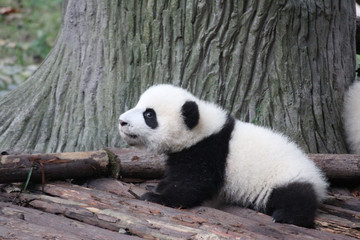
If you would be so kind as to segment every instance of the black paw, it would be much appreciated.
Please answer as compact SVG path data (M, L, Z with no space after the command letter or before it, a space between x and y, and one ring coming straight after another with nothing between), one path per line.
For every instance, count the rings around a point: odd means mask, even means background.
M273 222L280 223L294 224L295 225L308 228L314 228L314 217L312 216L303 215L294 213L288 213L285 211L281 209L277 210L275 210L273 214L272 213L273 221Z
M151 192L148 192L144 194L140 197L140 200L148 201L156 203L163 204L163 201L161 195Z
M282 223L286 223L287 221L286 217L284 216L286 216L284 210L278 210L274 211L272 215L273 221L273 222Z

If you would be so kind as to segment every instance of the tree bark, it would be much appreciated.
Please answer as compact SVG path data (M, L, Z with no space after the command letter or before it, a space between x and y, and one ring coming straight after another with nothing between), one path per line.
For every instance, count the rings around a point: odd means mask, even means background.
M119 175L123 178L151 179L158 179L162 178L165 172L165 163L167 158L166 155L156 155L144 151L138 150L131 148L125 148L121 149L109 149L110 152L114 154L115 158L120 164L120 171Z
M115 161L111 167L108 155L105 151L98 151L96 152L84 152L68 153L46 154L22 155L10 155L0 156L0 183L25 182L29 176L32 182L41 182L57 180L74 179L72 178L81 179L85 179L93 177L106 176L110 176L113 171L109 170L119 165ZM119 168L116 168L116 176L118 176Z
M356 20L356 53L359 54L360 54L360 17L357 17ZM359 77L359 73L357 68L357 74Z
M32 209L27 209L0 203L0 223L9 218L10 232L14 231L14 236L20 235L24 232L41 236L46 235L42 228L45 216L49 221L52 216L46 213L52 213L63 217L57 220L53 214L51 223L46 224L49 236L53 235L53 229L61 229L68 219L82 221L81 225L72 224L67 232L74 233L73 237L83 236L92 229L82 226L87 224L122 233L126 233L149 239L178 239L221 238L232 239L237 237L243 239L282 239L286 237L292 239L351 239L360 237L358 229L360 224L357 220L360 216L359 212L358 199L350 194L345 196L330 192L331 200L321 205L321 209L315 220L316 230L303 228L288 224L273 223L271 217L247 208L226 205L222 206L219 210L202 206L186 210L174 209L149 202L139 201L127 193L130 186L117 187L123 183L112 179L95 180L96 188L82 187L67 183L56 183L47 185L43 194L32 192L20 194L12 194L11 201L18 200L22 203L27 203ZM83 227L82 233L76 233L76 227ZM29 222L33 224L40 224L39 229L35 226L23 223ZM36 209L45 212L41 215L36 213ZM5 231L0 227L0 233L7 231L5 223ZM6 193L0 192L0 198ZM12 225L17 231L12 230Z
M159 179L163 177L165 170L165 156L150 154L146 152L133 149L109 149L105 151L103 150L92 152L53 153L51 154L34 154L8 155L0 156L0 183L25 182L30 174L32 182L48 181L52 180L79 179L93 178L103 176L118 178Z
M339 209L332 215L333 206L323 205L321 214L316 219L316 227L323 231L303 228L294 225L273 223L271 217L247 208L232 206L224 206L222 210L206 207L198 207L187 210L169 208L158 204L137 200L127 194L127 192L117 194L107 190L114 180L98 183L97 189L88 188L66 183L57 183L45 185L45 194L27 193L20 194L17 199L28 204L32 208L59 215L88 224L114 231L127 233L148 239L233 239L237 238L246 239L277 239L287 237L291 239L354 239L351 237L359 237L358 223L350 223L351 219L359 217L359 213L353 210L350 215L348 209ZM336 202L342 202L342 198L335 198ZM0 203L0 223L2 213ZM16 212L21 215L21 210ZM21 233L22 228L18 228Z
M22 207L9 203L0 202L0 236L4 239L63 239L70 240L74 239L79 240L89 239L106 240L112 239L125 240L139 240L141 239L133 236L120 234L120 233L104 229L91 225L52 214L47 213L35 209Z
M354 184L358 183L360 179L360 155L346 154L308 154L309 158L313 160L319 168L321 168L329 179L330 179L334 182L339 181L347 181Z
M64 13L62 25L56 44L39 69L21 86L0 100L0 151L17 151L52 152L97 150L121 145L117 124L119 114L134 105L143 90L155 83L168 82L185 87L201 98L217 102L242 120L268 126L289 136L308 152L337 153L346 153L341 116L343 92L355 77L355 1L308 0L302 1L210 1L204 2L194 1L85 1L67 0L64 4Z

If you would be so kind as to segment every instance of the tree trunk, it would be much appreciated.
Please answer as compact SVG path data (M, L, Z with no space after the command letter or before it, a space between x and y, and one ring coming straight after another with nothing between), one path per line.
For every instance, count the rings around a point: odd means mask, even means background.
M0 151L19 151L52 152L97 150L105 147L115 147L121 145L117 124L119 114L134 105L143 90L155 83L168 82L187 88L199 97L219 103L240 119L271 127L289 136L309 152L346 153L342 128L341 113L343 92L355 77L355 1L306 0L302 1L241 1L127 1L86 1L66 0L64 4L63 22L56 44L39 69L21 86L0 100Z

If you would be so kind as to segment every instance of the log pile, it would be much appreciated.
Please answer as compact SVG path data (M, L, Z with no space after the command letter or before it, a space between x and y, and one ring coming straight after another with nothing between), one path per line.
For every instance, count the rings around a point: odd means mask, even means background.
M15 156L1 156L0 165L0 206L0 239L136 239L140 238L151 239L277 239L351 239L360 238L360 209L359 188L351 190L343 187L330 189L329 198L320 208L316 221L316 229L308 229L286 224L273 223L271 217L250 209L233 206L223 206L218 209L202 206L188 210L171 208L148 202L141 201L137 199L149 185L155 185L157 180L148 180L161 177L164 172L165 157L152 155L143 152L126 149L109 149L111 150L77 154L80 162L74 165L67 154L47 155L22 155L16 160ZM319 155L309 155L327 174L331 180L351 180L359 186L359 155ZM54 172L68 170L80 165L89 166L91 179L77 184L67 181L51 182L48 180L63 179L61 174L50 173L50 169ZM35 170L31 179L41 183L44 174L48 183L32 186L27 192L20 192L16 184L9 184L3 174L7 174L14 179L17 171L24 175L15 180L24 182L28 174L23 174L27 170L38 165L39 168ZM89 178L73 170L73 175L66 175L67 178L80 179ZM111 178L98 178L99 175L107 176L116 174L121 177L122 181ZM8 186L16 186L11 191ZM42 161L43 166L38 162Z
M7 236L20 237L32 229L36 229L35 233L37 238L63 236L59 239L80 239L91 235L94 231L98 231L96 239L116 239L114 233L118 234L118 238L134 236L149 239L169 239L210 238L217 239L221 238L264 239L277 239L286 237L292 239L345 239L360 238L360 225L359 200L349 195L344 196L331 192L331 199L321 207L320 213L316 220L316 230L303 228L291 225L273 223L271 217L252 210L233 206L227 206L220 209L216 209L203 206L188 210L168 208L157 204L137 200L129 191L139 194L144 193L144 189L131 184L124 183L114 179L107 178L90 181L86 187L64 182L45 184L44 193L39 193L40 186L27 193L23 193L15 197L16 193L1 194L4 200L5 195L19 204L28 207L23 207L9 203L0 202L0 236ZM67 226L73 226L68 231ZM358 203L353 205L352 201Z

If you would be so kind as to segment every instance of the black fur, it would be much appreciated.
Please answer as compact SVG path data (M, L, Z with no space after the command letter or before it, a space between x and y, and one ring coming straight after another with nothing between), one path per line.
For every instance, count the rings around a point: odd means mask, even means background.
M271 215L275 222L283 223L287 223L310 228L314 228L314 222L315 214L317 207L317 201L315 192L312 185L308 183L300 182L295 182L284 186L274 189L269 198L266 209L266 214Z
M195 145L189 148L176 153L172 153L168 155L166 174L165 178L157 185L156 192L149 192L143 195L141 199L166 205L171 207L180 208L189 208L199 205L204 201L210 199L219 192L224 182L224 178L226 161L229 150L229 144L235 121L232 117L228 117L227 122L220 131L204 139Z
M143 113L143 115L145 122L150 128L154 129L158 127L157 117L156 116L156 112L151 108L147 108Z
M199 115L198 105L193 101L188 101L186 102L185 102L181 109L185 124L190 130L192 129L198 124L200 116Z

